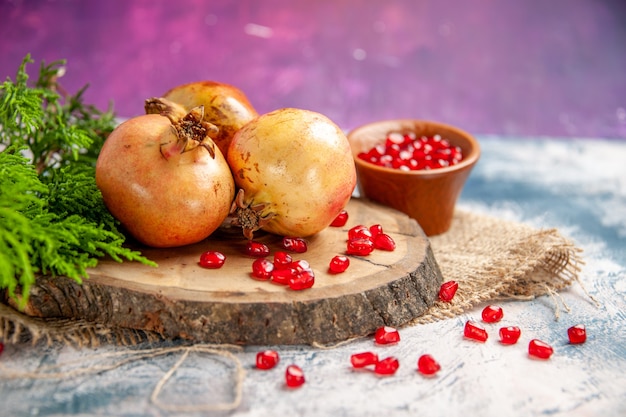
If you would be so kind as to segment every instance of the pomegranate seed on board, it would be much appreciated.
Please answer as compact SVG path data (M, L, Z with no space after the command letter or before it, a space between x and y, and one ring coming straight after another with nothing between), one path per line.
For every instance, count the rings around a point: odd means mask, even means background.
M264 257L269 256L270 250L268 246L262 243L254 241L248 241L246 246L245 253L250 256L257 257Z
M583 324L579 324L568 328L567 332L570 344L583 344L586 340L586 329Z
M300 367L296 365L289 365L286 369L285 377L286 385L292 388L299 387L305 383L305 377L304 373Z
M375 333L375 342L379 344L389 344L396 343L400 341L400 335L397 329L388 326L384 326L377 329Z
M425 375L432 375L439 371L441 367L437 361L429 354L424 354L418 359L417 366L419 372Z
M265 350L257 353L256 360L256 368L266 370L274 368L279 362L279 355L276 351L272 350Z
M252 277L262 280L269 280L272 276L272 272L274 268L274 264L268 260L264 258L259 258L254 261L252 265Z
M282 246L287 250L298 253L303 253L307 251L307 242L303 238L293 237L284 237L282 240Z
M361 239L371 240L372 238L372 234L367 226L363 225L359 225L352 227L348 232L348 240Z
M369 255L374 249L374 244L371 240L362 238L356 238L348 241L347 246L347 250L346 252L348 255L365 256Z
M349 217L349 213L345 210L341 210L340 212L333 221L330 225L330 226L335 227L342 227L346 224Z
M216 251L207 251L202 254L200 258L199 265L204 268L213 269L221 268L224 265L226 257L220 252Z
M464 336L469 339L475 340L480 342L484 342L488 339L488 335L485 329L477 323L472 321L467 321L464 328Z
M312 270L306 270L298 272L293 276L288 279L288 283L289 287L293 290L302 290L310 288L314 285L315 276Z
M279 251L274 254L274 268L277 269L287 269L290 267L293 260L290 254L287 253L282 251Z
M374 238L374 245L375 249L379 249L389 251L394 251L396 247L395 240L394 242L393 238L385 233L378 233Z
M375 238L378 234L383 233L383 229L381 225L379 224L375 224L371 226L370 225L369 230L371 235Z
M351 355L351 363L354 368L362 368L371 365L375 365L378 361L378 356L376 353L367 351L369 352L364 352Z
M529 355L541 359L546 359L550 358L553 353L553 348L546 343L538 339L534 339L529 342L528 351Z
M374 372L379 375L392 375L396 372L399 367L399 361L393 357L389 357L379 361L375 365Z
M439 295L440 300L447 302L451 301L455 295L458 288L458 283L455 281L449 281L442 284L440 288Z
M276 269L276 266L271 274L271 280L277 284L281 284L288 285L290 280L297 275L297 270L290 268Z
M498 306L488 305L483 309L482 314L482 320L488 323L494 323L500 321L503 317L503 312L502 308Z
M500 341L502 344L511 345L517 343L517 342L521 335L521 331L519 327L515 326L510 326L506 327L502 327L499 331Z
M329 264L329 268L330 272L335 273L341 273L347 270L348 266L349 268L350 261L348 257L341 255L337 255L332 258Z

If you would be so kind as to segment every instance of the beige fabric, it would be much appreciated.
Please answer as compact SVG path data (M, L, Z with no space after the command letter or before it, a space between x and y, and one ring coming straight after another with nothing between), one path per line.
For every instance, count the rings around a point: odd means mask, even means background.
M540 230L521 224L464 211L457 210L450 230L444 234L432 237L431 241L436 259L440 267L445 281L454 280L458 282L459 288L452 302L438 302L423 316L415 320L415 323L424 323L456 316L483 302L499 299L529 299L558 291L577 281L582 263L581 250L554 229ZM122 345L131 345L146 341L158 340L160 336L147 332L121 328L114 328L78 320L45 320L28 317L0 303L0 340L10 343L31 342L62 343L80 346L92 346L101 343L112 343Z

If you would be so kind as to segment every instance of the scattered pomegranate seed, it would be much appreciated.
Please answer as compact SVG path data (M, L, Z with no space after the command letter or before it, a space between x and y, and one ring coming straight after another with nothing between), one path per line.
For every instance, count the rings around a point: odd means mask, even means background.
M213 269L221 268L224 265L226 257L220 252L216 251L207 251L202 254L200 258L199 265L204 268Z
M393 357L389 357L379 361L375 365L374 372L379 375L392 375L396 372L399 367L399 361Z
M289 365L286 369L285 377L287 386L292 388L299 387L305 383L305 378L304 373L300 367L296 365Z
M303 259L291 261L290 268L294 269L298 272L307 271L312 271L309 262Z
M375 333L375 342L379 344L389 344L396 343L400 341L400 335L397 329L388 326L384 326L377 329Z
M429 354L424 354L418 359L417 366L419 372L425 375L432 375L439 371L441 367L437 361Z
M378 145L365 152L358 154L358 158L379 166L403 170L420 170L441 168L459 163L463 157L461 147L453 146L439 135L418 138L410 135L403 135L394 131L388 135L384 144Z
M585 343L586 339L586 329L583 324L579 324L568 328L567 332L570 344L580 344Z
M330 225L330 226L335 227L342 227L346 224L349 217L349 213L345 210L341 210L340 212L333 221Z
M310 288L314 285L315 280L315 276L313 270L304 270L297 273L289 278L288 283L289 287L293 290L302 290Z
M4 349L4 345L1 341L0 343L0 355L3 353Z
M509 345L516 344L521 335L521 331L519 327L515 326L510 326L506 327L502 327L499 331L500 343Z
M279 269L289 269L293 260L290 254L287 253L282 251L277 251L274 255L274 268L278 270Z
M248 241L246 246L245 253L250 256L257 257L264 257L269 256L270 250L268 246L262 243L254 241Z
M528 351L529 355L541 359L548 359L553 353L553 348L546 343L538 339L534 339L529 342Z
M483 309L482 314L482 321L489 323L494 323L500 321L503 317L503 312L502 308L498 306L488 305Z
M265 350L257 353L256 358L256 368L266 370L274 368L279 362L279 355L276 351L272 350Z
M275 269L277 268L275 266L271 274L271 280L278 284L288 285L290 280L296 276L298 272L294 269L290 268Z
M458 288L458 283L455 281L449 281L442 284L440 288L439 295L440 300L447 302L451 301L455 295Z
M374 249L374 245L372 241L368 239L360 238L356 238L348 240L346 253L349 255L366 256L370 254Z
M262 280L269 280L272 276L272 272L274 269L274 264L268 260L264 258L259 258L254 261L252 265L252 277Z
M361 239L371 240L372 238L372 234L367 226L363 225L359 225L352 227L348 232L348 240Z
M351 355L350 359L351 363L354 368L362 368L371 365L375 365L378 361L378 356L375 352L366 352L358 353Z
M298 253L303 253L307 251L307 242L303 238L295 237L284 237L282 240L282 246L287 250Z
M485 329L477 323L472 321L467 321L464 328L464 337L481 342L485 342L488 338L488 335Z
M383 229L382 225L378 224L375 224L371 226L370 225L369 230L370 232L373 238L374 238L379 234L383 233Z
M332 258L329 264L329 268L330 272L335 273L341 273L347 270L349 266L350 262L349 258L343 255L337 255Z
M392 237L384 233L378 233L374 238L374 248L389 251L394 251L396 247L396 244Z

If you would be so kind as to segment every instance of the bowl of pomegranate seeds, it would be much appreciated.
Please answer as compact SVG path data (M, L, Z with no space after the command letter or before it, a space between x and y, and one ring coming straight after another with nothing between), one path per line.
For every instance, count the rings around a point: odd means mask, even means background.
M480 147L476 139L470 134L456 127L439 122L405 119L374 122L354 129L348 135L356 165L359 191L361 196L391 207L403 212L418 222L428 237L446 232L450 227L456 202L470 173L480 156Z

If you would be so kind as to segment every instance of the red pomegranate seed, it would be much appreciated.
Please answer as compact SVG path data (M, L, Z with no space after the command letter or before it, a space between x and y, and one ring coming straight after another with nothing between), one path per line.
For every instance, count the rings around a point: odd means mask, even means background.
M458 283L455 281L449 281L442 284L440 288L439 295L440 300L447 302L451 301L455 295L458 288Z
M276 351L272 350L265 350L257 353L256 358L256 368L266 370L274 368L279 362L279 355Z
M335 273L341 273L347 270L348 266L349 268L350 261L348 257L341 255L337 255L332 258L329 264L329 268L330 272Z
M384 326L377 329L375 333L375 342L379 344L389 344L396 343L400 341L400 335L397 329L388 326Z
M529 342L528 351L529 355L541 359L548 359L553 353L553 348L546 343L538 339L534 339Z
M301 260L296 260L291 262L290 267L298 272L307 271L312 271L309 262L303 259L299 259Z
M342 227L346 224L349 217L349 213L345 210L341 210L340 212L333 221L330 225L330 226L335 227Z
M417 366L419 372L425 375L432 375L439 371L441 367L437 361L429 354L424 354L418 359Z
M579 324L568 328L567 332L570 344L580 344L585 343L586 339L586 329L583 324Z
M396 372L399 367L399 361L393 357L389 357L379 361L375 365L374 372L379 375L392 375Z
M348 240L361 239L371 240L372 238L372 234L367 226L363 225L359 225L352 227L348 232Z
M271 280L278 284L288 285L290 280L297 275L297 270L290 268L276 269L276 266L271 274Z
M483 309L482 314L482 321L489 323L494 323L500 321L503 317L503 312L502 308L498 306L488 305Z
M519 327L515 326L507 326L509 327L504 327L499 330L500 339L500 343L509 345L517 343L517 342L521 335L521 331Z
M3 353L4 349L4 345L1 341L0 343L0 355Z
M226 257L220 252L216 251L207 251L202 254L200 258L199 265L204 268L213 269L221 268L224 265Z
M306 270L295 273L297 274L289 278L288 283L289 287L293 290L302 290L310 288L314 285L315 280L315 276L313 270Z
M252 277L262 280L268 280L272 277L272 272L274 269L274 264L268 260L264 258L259 258L254 261L252 265Z
M374 249L374 244L371 240L367 239L360 238L356 238L348 241L347 246L347 250L346 252L348 255L365 256L369 255Z
M382 225L379 224L375 224L371 226L370 225L369 229L371 236L375 238L378 234L383 233L383 229Z
M285 377L287 386L292 388L299 387L305 383L305 377L304 373L300 367L296 365L289 365L286 369Z
M378 233L374 238L374 245L375 249L379 249L389 251L394 251L396 247L396 244L392 237L385 233Z
M287 269L290 267L293 260L290 254L287 253L282 251L277 251L274 255L274 268L277 269Z
M480 342L484 342L488 339L488 335L485 329L477 323L472 321L467 321L465 325L464 332L464 336L469 339L475 340Z
M287 250L298 253L303 253L307 251L307 242L303 238L293 237L284 237L282 241L282 246Z
M254 241L248 241L246 246L245 253L250 256L255 257L264 257L269 256L270 250L268 246L262 243Z
M354 368L362 368L371 365L375 365L378 361L378 356L376 353L367 351L369 352L364 352L351 355L351 363Z

